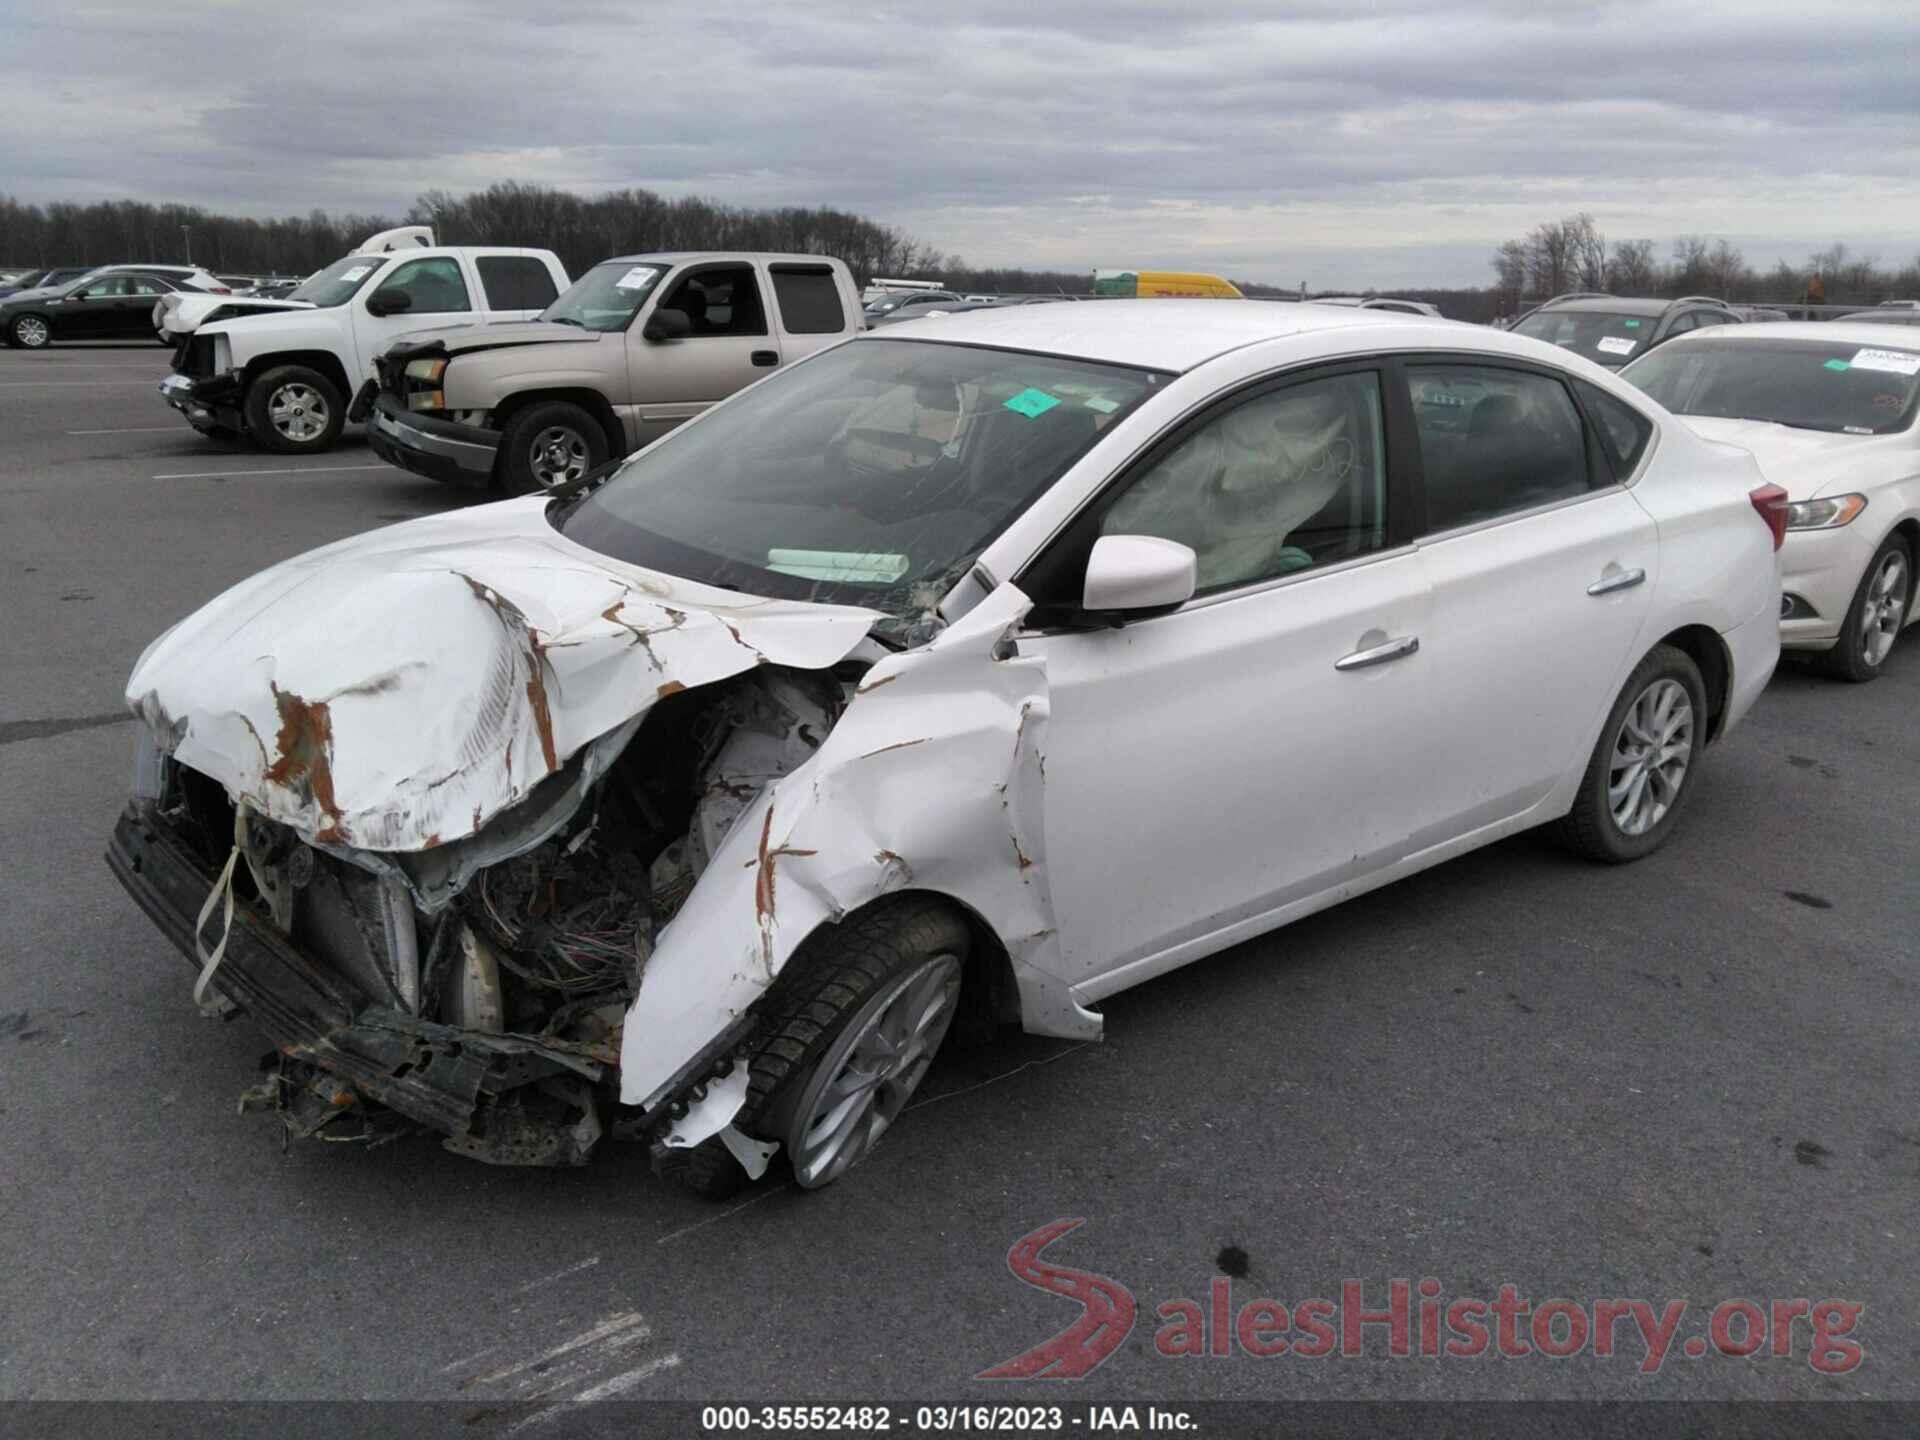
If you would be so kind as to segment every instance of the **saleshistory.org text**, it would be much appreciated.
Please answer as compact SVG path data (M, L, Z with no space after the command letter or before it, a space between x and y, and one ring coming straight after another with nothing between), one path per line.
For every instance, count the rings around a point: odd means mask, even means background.
M1501 1285L1491 1298L1449 1296L1438 1278L1341 1281L1338 1298L1308 1298L1293 1302L1236 1294L1230 1277L1212 1277L1204 1299L1174 1298L1155 1307L1154 1349L1167 1358L1353 1358L1438 1359L1619 1357L1654 1375L1674 1356L1803 1359L1818 1373L1843 1375L1862 1364L1864 1349L1854 1337L1864 1306L1841 1299L1730 1299L1698 1308L1686 1299L1529 1299L1514 1284ZM1105 1361L1132 1333L1141 1308L1130 1290L1106 1276L1044 1260L1044 1249L1085 1222L1063 1218L1023 1236L1007 1254L1011 1273L1031 1286L1080 1304L1082 1313L1050 1340L979 1373L989 1379L1071 1379L1086 1375Z

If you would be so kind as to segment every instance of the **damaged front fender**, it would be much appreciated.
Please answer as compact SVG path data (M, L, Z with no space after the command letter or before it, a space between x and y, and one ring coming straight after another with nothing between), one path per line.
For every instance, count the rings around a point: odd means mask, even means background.
M890 893L913 889L945 895L977 916L1004 944L1021 992L1024 1024L1037 1032L1091 1038L1100 1034L1100 1018L1075 1004L1057 977L1061 967L1047 876L1043 807L1048 697L1043 661L1013 654L1007 638L1031 604L1017 588L1007 584L924 647L883 660L868 671L846 711L810 759L763 790L740 814L681 910L661 933L625 1025L622 1046L622 1101L650 1113L672 1098L701 1047L739 1023L813 931Z

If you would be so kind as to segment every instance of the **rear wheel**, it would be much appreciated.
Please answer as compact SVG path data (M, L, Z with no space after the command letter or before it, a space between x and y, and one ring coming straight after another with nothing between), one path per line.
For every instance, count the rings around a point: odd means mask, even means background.
M1905 623L1913 592L1913 560L1903 536L1889 535L1873 556L1850 603L1847 619L1834 647L1820 656L1819 663L1827 673L1857 684L1877 678Z
M270 369L255 379L247 392L243 410L250 434L265 448L288 454L318 453L333 447L345 423L345 404L336 386L319 372L305 366L291 365Z
M1608 863L1623 863L1643 857L1665 842L1677 821L1705 742L1708 717L1703 680L1693 659L1675 647L1658 645L1640 662L1620 693L1597 742L1571 811L1561 823L1560 835L1574 849L1588 858Z
M831 1183L864 1158L905 1109L955 1018L971 937L966 921L951 907L931 898L911 897L876 907L809 940L781 977L767 1038L752 1059L748 1102L733 1123L744 1132L780 1141L797 1183L807 1189ZM689 1151L670 1152L661 1169L708 1198L725 1198L746 1184L744 1172L716 1137Z
M607 441L599 423L584 408L566 401L537 402L520 411L507 423L500 444L500 486L510 494L532 494L575 480L607 459Z
M43 316L27 314L15 317L10 324L7 332L10 343L21 348L34 349L45 348L51 341L50 325Z

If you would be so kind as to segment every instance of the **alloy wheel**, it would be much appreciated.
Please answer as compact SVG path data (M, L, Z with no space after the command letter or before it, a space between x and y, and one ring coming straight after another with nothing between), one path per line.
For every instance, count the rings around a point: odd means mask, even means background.
M1624 836L1642 836L1662 822L1677 800L1693 753L1694 711L1686 688L1674 679L1662 678L1654 680L1628 708L1616 737L1609 776L1608 801L1614 823Z
M577 479L585 473L591 460L586 438L568 426L549 426L538 433L531 442L528 454L529 468L536 483L542 488L548 488Z
M293 382L280 386L270 398L267 409L268 417L277 432L290 441L303 444L315 440L326 430L329 420L329 411L326 399L314 388L303 383Z
M27 348L41 348L48 344L50 337L49 328L44 320L36 316L24 316L14 323L14 337L19 344Z
M1862 597L1863 614L1858 628L1862 659L1869 668L1876 668L1882 664L1891 650L1904 621L1907 603L1908 580L1906 557L1896 548L1886 553Z
M924 1075L956 1012L962 966L955 954L940 953L893 978L853 1016L810 1074L786 1139L796 1181L811 1189L829 1183L863 1157L903 1110Z

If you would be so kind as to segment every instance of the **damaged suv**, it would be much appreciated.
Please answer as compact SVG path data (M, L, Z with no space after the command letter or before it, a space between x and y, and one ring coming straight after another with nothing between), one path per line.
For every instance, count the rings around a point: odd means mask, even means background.
M275 1045L257 1100L299 1133L437 1132L453 1150L500 1164L578 1164L608 1135L652 1141L658 1163L706 1194L725 1193L781 1156L808 1188L842 1175L899 1116L948 1032L1014 1021L1041 1035L1097 1038L1101 997L1519 829L1555 820L1578 849L1609 862L1642 856L1671 834L1706 747L1746 711L1777 659L1779 507L1746 455L1702 441L1611 375L1523 338L1369 311L1166 301L988 311L859 338L782 369L611 470L548 493L407 523L317 550L247 580L158 638L134 667L127 698L144 722L132 797L108 852L121 883L196 967L202 1006L246 1011Z

